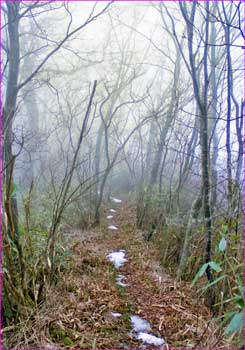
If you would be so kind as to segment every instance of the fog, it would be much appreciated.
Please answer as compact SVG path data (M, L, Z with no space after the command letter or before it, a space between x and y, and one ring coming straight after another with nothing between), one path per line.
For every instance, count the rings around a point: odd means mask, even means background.
M28 230L45 231L46 244L42 249L52 270L55 256L55 243L59 235L75 228L84 230L101 223L105 206L113 195L136 205L137 227L147 230L150 238L155 229L167 224L191 226L194 202L201 198L202 206L195 217L210 233L216 221L229 217L238 217L242 211L243 131L243 60L244 56L243 3L238 1L206 3L167 2L93 2L30 2L2 3L2 79L3 123L3 200L6 231L13 225L16 237L27 225Z
M198 137L199 112L192 84L192 75L190 69L188 45L188 29L178 3L123 2L109 3L82 2L66 3L59 2L50 4L45 3L37 6L25 3L21 4L19 11L24 13L19 24L19 67L18 84L25 84L18 91L15 110L12 120L13 141L11 146L13 155L17 154L14 172L14 181L18 189L16 194L20 202L33 180L35 189L43 194L48 191L55 202L55 187L60 185L69 171L71 165L88 104L93 82L98 81L72 180L72 188L84 181L90 183L89 202L85 206L96 206L98 188L102 185L102 199L114 187L117 192L127 194L130 189L136 196L140 188L147 188L153 164L159 151L159 163L154 185L169 194L181 185L181 193L190 197L180 210L183 215L188 212L194 194L201 185L201 152ZM198 3L195 15L193 42L193 56L201 93L205 88L202 81L207 72L208 137L210 160L215 158L215 170L219 176L219 206L224 206L227 166L231 169L228 177L241 181L236 169L239 155L239 139L236 113L240 107L243 96L242 61L242 30L239 26L239 17L235 17L236 5L220 4L207 11L204 3ZM232 84L227 77L226 39L224 19L232 21L230 33L232 65ZM206 14L210 14L209 40L206 67L202 57L206 49L204 28ZM3 101L5 100L8 71L8 56L3 50ZM2 12L4 47L10 44L7 34L7 12ZM230 107L225 103L230 93L231 97ZM187 172L182 184L183 166ZM229 108L229 127L227 127L227 108ZM187 4L186 11L191 11L191 5ZM211 31L215 32L215 37L211 39ZM228 83L233 85L228 92ZM78 205L84 198L81 194ZM180 68L175 68L177 60Z

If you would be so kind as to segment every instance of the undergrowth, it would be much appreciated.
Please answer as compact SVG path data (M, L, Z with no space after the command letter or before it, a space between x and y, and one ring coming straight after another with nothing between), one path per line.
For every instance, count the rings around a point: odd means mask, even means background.
M174 265L171 256L178 262L176 247L167 246L172 255L167 255L168 269L164 268L160 262L164 253L164 247L171 234L170 228L167 236L156 244L157 234L154 241L146 241L144 232L136 228L135 208L126 206L121 212L117 212L116 222L119 228L117 232L108 232L106 221L102 221L101 226L92 228L85 232L77 231L61 248L61 252L66 251L67 263L59 272L56 284L46 289L46 300L36 308L20 323L7 326L4 331L4 346L8 349L21 349L35 347L39 347L59 349L72 348L108 349L116 348L140 348L141 344L132 336L130 321L130 315L135 314L144 318L151 323L153 334L164 338L168 346L173 347L187 346L194 348L203 347L220 349L235 343L229 335L224 336L220 321L214 318L205 303L205 296L196 290L205 284L201 277L194 289L190 287L190 282L183 282L177 283L174 277ZM116 277L118 272L106 258L107 254L115 249L126 249L127 263L119 270L126 278L127 287L123 288L116 285ZM176 227L172 234L176 236L176 242L180 243L180 234ZM122 313L122 318L112 318L111 311ZM190 279L194 276L198 263L197 261ZM143 349L152 349L149 345Z

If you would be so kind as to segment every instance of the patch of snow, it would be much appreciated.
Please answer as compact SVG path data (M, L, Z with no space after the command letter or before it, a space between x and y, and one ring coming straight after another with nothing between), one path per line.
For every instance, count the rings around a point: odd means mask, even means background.
M120 317L123 315L121 313L113 312L111 312L111 315L116 318Z
M120 203L123 201L114 197L111 197L111 200L115 203Z
M112 219L113 217L113 215L109 215L108 214L107 219Z
M116 226L112 225L108 226L108 229L113 230L118 230L118 228Z
M116 281L117 285L124 287L125 287L129 284L124 283L123 280L125 280L126 277L122 275L118 275L116 278Z
M108 210L112 213L116 213L116 210L112 209Z
M120 268L127 260L125 257L125 252L119 251L115 251L117 252L113 252L107 255L107 258L113 263L116 268Z
M56 345L52 344L45 344L44 347L45 349L54 350L58 350L58 347Z
M149 322L138 316L131 315L130 317L133 330L136 332L152 331L151 330L151 328Z
M154 335L142 332L141 332L137 335L137 339L143 341L143 342L151 345L160 346L164 344L165 343L164 339L163 339L159 337L154 336Z

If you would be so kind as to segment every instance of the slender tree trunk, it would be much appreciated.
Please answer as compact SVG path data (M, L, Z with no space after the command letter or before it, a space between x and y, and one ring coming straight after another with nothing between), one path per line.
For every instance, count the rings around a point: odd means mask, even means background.
M4 140L3 149L4 159L3 163L4 169L4 186L10 181L11 177L10 171L11 165L13 158L12 147L14 138L13 131L13 120L16 108L18 90L17 83L18 85L20 51L19 42L19 2L7 2L8 27L9 43L9 64L7 84L6 95L3 111L3 120ZM16 235L18 235L18 209L16 195L12 193L11 200L11 208L13 219L15 231Z
M162 159L164 152L164 147L169 130L172 123L176 114L177 109L178 105L178 87L180 68L180 54L177 50L177 54L174 71L173 84L171 93L171 97L166 119L164 126L161 132L160 139L155 156L153 162L151 170L149 182L147 188L143 206L141 211L139 214L137 223L138 227L142 228L146 224L147 226L149 219L149 209L151 201L152 196L152 192L157 180Z
M147 165L145 177L149 180L150 170L152 168L154 156L154 148L155 142L157 135L157 129L156 124L154 119L152 119L150 126L148 142L147 146L146 157L146 163Z
M198 82L197 69L195 61L195 56L193 53L193 43L194 29L193 22L194 24L197 2L193 3L190 15L188 15L187 10L184 4L180 1L180 9L187 25L188 47L189 61L190 65L189 69L191 74L195 98L199 109L200 121L200 136L201 156L202 178L203 206L205 227L206 229L206 240L205 262L207 263L211 260L212 238L212 224L210 204L210 190L209 167L210 161L208 137L208 85L209 79L208 72L208 68L209 32L209 2L205 3L206 13L205 38L205 44L203 58L204 81L203 82L203 92L201 93ZM209 288L208 300L210 308L212 308L214 301L213 289ZM211 270L209 264L206 270L207 278L209 282L213 281Z
M209 3L207 2L205 7L207 15L206 19L205 36L204 61L204 85L203 108L201 108L200 136L202 153L202 172L203 194L203 203L204 217L207 234L206 253L205 262L207 263L211 261L212 243L212 223L210 203L210 182L209 175L210 153L209 147L208 128L208 84L209 80L208 73L208 54L209 46L208 48L209 36ZM214 303L214 296L213 289L210 288L208 292L208 298L209 306L212 310ZM206 273L209 283L213 282L213 278L210 267L208 264L206 271Z
M103 135L104 125L102 121L101 124L99 128L96 141L95 152L95 166L96 184L96 191L95 195L96 201L96 206L99 201L100 194L99 191L99 177L100 169L101 151L102 139ZM94 215L97 216L97 214Z
M68 203L67 200L69 196L69 191L75 170L77 166L77 162L82 143L83 143L85 133L87 129L88 121L90 116L92 105L96 90L97 85L97 81L95 79L89 101L85 115L82 124L77 145L75 150L70 169L69 169L63 180L55 203L54 204L52 222L49 230L49 234L46 247L46 258L47 266L50 272L50 276L51 280L53 279L55 270L55 246L57 235L57 230L60 224L63 212L66 207Z
M232 67L230 49L230 26L226 24L225 29L226 46L227 66L227 113L226 134L226 140L227 162L227 182L228 200L228 204L229 212L231 215L232 193L232 166L231 147L230 140L231 128L230 123L231 125L231 106L232 84Z
M177 272L177 279L180 280L184 275L187 265L187 263L189 255L189 247L192 237L193 224L195 224L202 206L202 204L203 196L202 191L198 196L193 202L191 208L188 222L185 234L184 241L181 253L180 260Z
M163 185L164 169L168 153L168 147L166 147L165 150L163 157L163 159L161 165L160 171L159 186L159 193L162 194L163 186Z
M194 160L196 145L197 147L198 137L198 126L199 122L198 118L196 118L193 129L192 134L187 146L185 158L184 163L181 167L178 184L176 189L174 191L173 197L173 201L177 201L177 215L179 212L179 208L180 194L183 187L188 178L188 176L192 168ZM197 108L196 114L198 113L198 109Z
M244 151L243 136L243 128L244 108L244 102L242 99L240 109L239 118L236 119L236 130L239 148L238 151L237 165L236 176L236 183L239 184L240 184L241 180L241 175L243 164L243 155Z
M211 166L211 197L210 204L211 202L211 210L213 214L216 205L217 197L217 177L218 179L217 171L218 149L218 137L216 127L217 121L216 117L217 111L217 93L216 70L216 48L215 44L216 38L216 27L214 22L211 22L211 32L210 36L211 50L211 79L210 77L212 95L211 108L211 117L212 117L210 125L210 136L212 139L212 154L210 166ZM213 13L216 14L216 5L214 2L213 7Z

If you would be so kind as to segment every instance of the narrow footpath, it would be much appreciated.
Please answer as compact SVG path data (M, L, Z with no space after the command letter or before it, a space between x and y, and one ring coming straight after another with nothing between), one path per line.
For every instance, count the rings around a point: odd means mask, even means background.
M143 238L143 232L136 229L135 210L126 203L117 198L111 198L111 205L104 210L104 215L100 228L95 228L85 232L75 232L72 243L74 261L73 272L67 276L64 272L64 278L56 286L55 290L50 292L48 309L46 308L45 335L49 349L63 348L90 349L169 349L177 347L221 349L225 347L215 333L216 326L210 321L212 317L203 300L198 298L194 290L186 283L179 284L170 276L166 273L159 263L160 259L159 251L154 243L147 243Z

